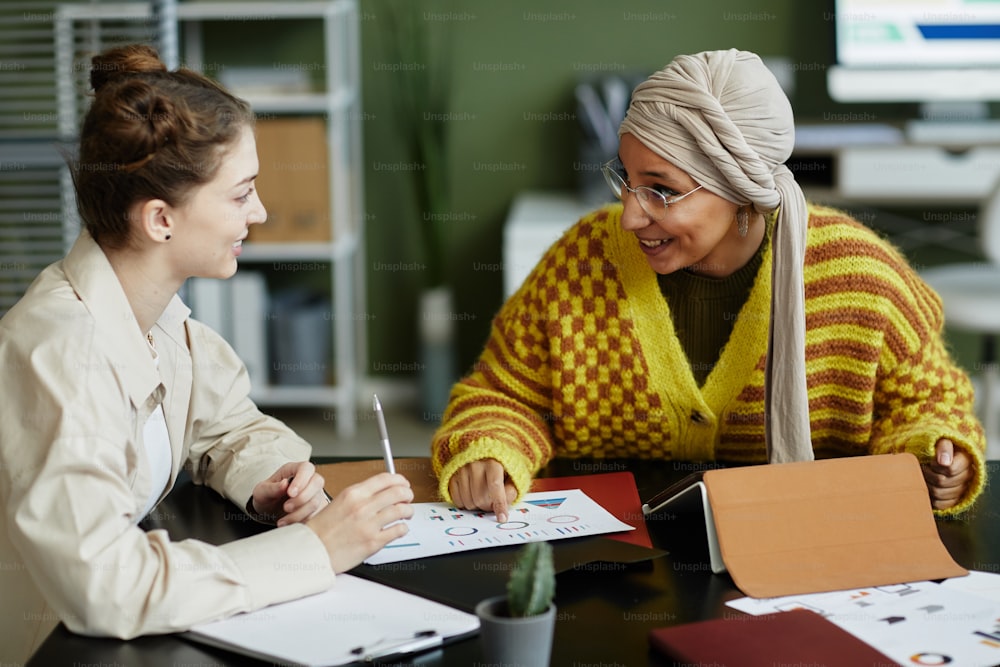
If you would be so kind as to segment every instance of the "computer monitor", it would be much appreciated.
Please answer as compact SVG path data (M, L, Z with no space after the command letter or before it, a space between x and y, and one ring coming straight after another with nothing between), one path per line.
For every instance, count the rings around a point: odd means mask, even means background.
M988 102L1000 100L1000 2L977 0L834 0L832 20L835 28L835 63L827 72L827 84L831 98L837 102L899 103L920 103L922 120L939 118L946 121L981 120L989 116Z
M1000 2L986 2L974 0L834 0L834 12L836 63L828 72L828 82L832 99L843 102L878 102L985 101L1000 100Z

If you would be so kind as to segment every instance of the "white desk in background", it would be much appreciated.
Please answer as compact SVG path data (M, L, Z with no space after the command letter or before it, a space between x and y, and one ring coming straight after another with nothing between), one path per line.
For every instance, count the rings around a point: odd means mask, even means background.
M997 125L982 125L994 129L988 132L984 129L978 141L972 141L979 127L973 122L962 132L939 133L906 131L891 125L875 123L804 123L796 126L796 141L793 157L830 156L835 160L831 195L844 201L867 205L882 204L951 206L956 205L977 205L993 191L1000 179L1000 134L996 130ZM946 129L959 130L958 124L950 124ZM930 127L932 123L923 123L916 127Z

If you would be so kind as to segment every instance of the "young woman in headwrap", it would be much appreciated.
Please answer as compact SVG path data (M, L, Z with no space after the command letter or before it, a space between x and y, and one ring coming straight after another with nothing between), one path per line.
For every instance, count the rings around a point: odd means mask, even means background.
M584 217L551 248L495 318L487 345L472 372L456 384L431 450L442 495L461 507L494 510L503 521L508 505L529 488L531 476L553 457L626 457L759 463L909 451L920 458L933 507L944 514L964 510L985 485L984 432L973 414L973 392L968 376L952 362L943 342L941 303L896 249L841 211L808 204L785 163L794 147L794 122L790 103L759 57L749 52L727 50L680 56L637 87L620 131L619 159L605 166L605 176L621 202Z

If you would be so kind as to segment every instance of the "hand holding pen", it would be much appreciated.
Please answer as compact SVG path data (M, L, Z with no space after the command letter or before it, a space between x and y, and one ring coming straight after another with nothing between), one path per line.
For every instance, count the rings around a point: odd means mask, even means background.
M408 480L404 476L395 474L381 407L375 397L376 411L388 472L377 474L340 492L327 507L317 513L307 521L306 525L315 531L325 545L334 572L340 573L351 569L392 541L405 535L410 529L404 520L413 516L413 493Z

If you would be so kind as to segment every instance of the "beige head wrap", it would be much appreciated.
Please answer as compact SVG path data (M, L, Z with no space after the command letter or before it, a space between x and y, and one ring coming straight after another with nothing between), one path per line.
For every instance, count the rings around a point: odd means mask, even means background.
M773 234L772 290L765 386L766 434L770 463L814 459L811 444L805 369L805 320L803 272L807 218L806 200L785 163L794 145L794 121L791 106L776 80L757 55L733 49L678 56L668 66L637 86L618 134L631 133L647 147L688 174L704 188L738 205L752 204L759 214L780 208Z

